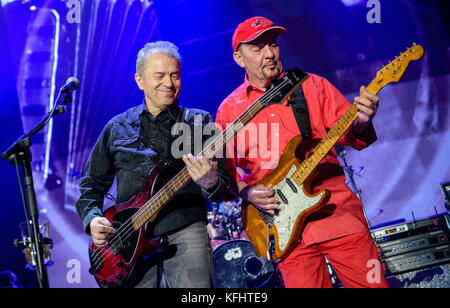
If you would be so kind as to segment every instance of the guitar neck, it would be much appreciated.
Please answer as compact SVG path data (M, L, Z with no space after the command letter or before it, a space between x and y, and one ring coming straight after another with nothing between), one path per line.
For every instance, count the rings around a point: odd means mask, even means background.
M222 150L227 143L260 111L269 104L274 102L274 98L280 103L286 100L309 76L300 70L296 69L292 74L291 79L286 76L281 78L279 83L268 90L250 106L232 123L207 145L197 156L210 157L214 157L218 152ZM185 167L159 191L141 208L134 214L131 220L134 229L137 230L147 223L175 194L179 190L191 180L187 167ZM286 91L285 87L288 87L288 91Z
M139 210L132 218L132 224L134 229L137 230L147 223L160 209L172 199L176 192L192 180L186 167L185 167L172 179ZM218 151L222 150L225 144L230 141L258 112L264 108L262 101L263 97L256 101L239 117L223 131L210 143L204 149L197 157L201 156L206 157L212 157L217 154Z
M326 155L350 127L357 118L358 110L356 106L358 102L354 102L348 110L335 125L331 128L327 134L314 149L312 153L301 163L296 172L292 175L292 179L299 185L303 183ZM378 85L376 79L371 82L367 88L368 92L375 95L382 89Z

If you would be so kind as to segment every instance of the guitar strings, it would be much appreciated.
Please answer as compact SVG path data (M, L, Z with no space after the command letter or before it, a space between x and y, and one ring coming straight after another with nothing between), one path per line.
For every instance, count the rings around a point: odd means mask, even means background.
M129 221L134 219L136 215L132 215L116 232L115 236L110 239L112 251L113 254L115 249L121 244L116 242L117 238L118 237L123 234L126 236L122 237L125 241L135 231ZM284 86L286 82L284 81L279 85L266 93L265 97L261 98L254 103L249 107L247 111L242 114L242 115L232 123L234 124L243 120L242 119L246 118L246 114L252 113L255 111L251 109L256 109L258 101L261 103L266 102L266 96L267 98L267 102L271 99L267 96L273 95L271 94L276 91L280 88ZM93 258L93 266L97 267L102 258L101 252ZM216 145L216 142L222 138L223 133L215 138L207 147L212 144ZM162 191L164 195L165 193L164 187L151 199L157 199L158 202L159 195ZM232 134L235 129L225 130L225 136L231 131ZM104 260L108 259L111 255L111 251L106 255L104 256ZM147 207L147 204L152 200L149 200L143 208ZM230 137L228 135L226 139ZM245 119L246 121L250 119ZM103 250L101 248L100 252ZM142 210L145 211L146 209ZM250 120L252 116L251 115Z
M134 227L133 230L130 229L132 225L129 224L129 220L133 219L135 215L133 215L130 219L122 225L116 233L116 236L112 237L110 240L112 244L110 247L113 248L117 248L120 243L116 244L115 243L116 238L126 231L128 234L124 238L125 241L135 231ZM99 261L101 261L101 255L97 254L97 257L93 259L93 263L97 266ZM212 144L216 145L217 141L221 138L223 134L216 138L209 144L207 148ZM156 199L158 199L158 194L164 195L166 192L163 187L155 196ZM255 111L250 109L256 109L253 107L257 106L256 102L250 107L254 108L249 108L246 113L253 112ZM234 123L238 122L242 118L246 118L241 116ZM105 260L110 257L110 253L105 256ZM282 88L281 87L285 84L281 83L278 87ZM265 96L271 95L270 90ZM277 91L277 87L275 87L272 92ZM145 211L144 207L145 208L147 204L143 206L143 211ZM225 135L226 135L231 131L228 130ZM259 101L261 102L265 101L260 99ZM235 130L232 128L231 133ZM126 227L129 230L125 230ZM229 136L226 137L229 138ZM166 197L167 199L167 194ZM160 200L155 200L158 201ZM150 203L152 202L147 202Z
M137 230L133 228L132 222L130 225L130 220L134 221L133 220L138 213L135 213L117 230L115 234L109 241L113 244L109 247L113 249L104 257L104 261L111 257L111 253L114 253L114 249L119 247L120 243L115 244L118 236L125 241ZM249 107L247 111L242 114L233 124L242 120L241 118L246 118L247 114L249 114L250 110L255 108L253 107L258 107L258 102L264 104L272 99L269 97L274 92L278 91L278 89L283 87L288 81L284 80L277 86L267 92L265 96L261 99L259 99ZM150 206L157 201L159 201L162 195L166 194L165 186L152 198L144 205L141 212L146 211L146 207ZM95 266L98 266L98 262L101 262L102 258L101 253L94 258L92 262L95 263ZM217 142L224 134L223 133L216 138L206 147L208 148L212 144ZM183 173L183 171L187 171L187 167L180 172ZM156 199L155 202L151 202L153 198ZM170 195L168 199L166 202L170 201ZM234 134L234 129L230 131ZM173 182L179 182L178 179ZM191 179L185 179L189 181ZM225 130L224 132L229 133ZM169 182L166 186L171 183ZM251 115L250 119L253 117ZM125 236L120 236L123 234ZM168 196L166 195L166 199Z
M125 232L127 232L123 238L126 240L135 230L130 223L130 220L136 219L134 214L125 223L121 225L114 235L110 240L112 244L110 247L113 249L117 248L120 244L120 242L116 244L116 239L120 236ZM246 118L244 115L254 111L255 107L257 107L257 102L264 103L269 101L272 93L278 91L278 89L283 87L288 81L283 81L277 86L267 92L264 98L258 100L254 103L235 121L232 123L234 124L237 122L242 121L242 118ZM154 201L159 201L161 196L166 193L163 187L152 199L157 199ZM150 200L142 207L142 212L147 210L147 204L154 203ZM101 261L102 256L97 254L97 258L93 261L98 265L97 261ZM215 143L224 135L223 133L216 138L210 144ZM234 129L229 129L224 131L226 136L229 132L233 133ZM105 260L110 257L111 252L104 257ZM186 170L183 170L181 173ZM100 260L96 260L99 258Z
M302 182L304 182L325 156L331 149L339 140L351 125L356 118L356 108L354 103L350 107L336 124L331 128L329 133L320 141L314 149L312 153L301 163L300 167L307 171L305 172L306 176L302 174L303 170L296 169L298 170L292 175L296 175L301 178ZM335 132L336 136L329 134L333 131ZM320 149L323 153L318 153ZM327 140L330 146L326 144ZM340 129L336 128L340 125ZM322 147L325 147L325 152ZM319 157L315 157L319 154L320 154Z
M290 178L300 186L304 184L304 183L311 174L311 173L317 166L324 157L339 140L355 120L357 115L356 103L353 103L350 107L337 123L331 128L329 133L320 141L309 156L305 158L292 174L289 178ZM283 181L276 185L276 189L283 189L287 184L287 182ZM336 135L329 135L331 131L334 131ZM265 213L264 211L257 209L261 213ZM301 181L296 181L299 179L292 179L298 177ZM327 140L330 145L326 145ZM317 158L318 153L321 155ZM325 147L325 151L324 152L323 147ZM319 149L321 152L323 153L319 153ZM270 215L274 216L275 214ZM340 128L336 127L340 126Z
M116 241L119 236L124 242L136 231L133 227L132 222L136 220L135 215L148 210L147 208L152 206L157 201L159 201L163 194L166 194L167 202L171 199L166 193L166 186L172 182L178 183L177 185L181 184L179 177L177 176L175 180L168 183L161 189L149 200L146 203L138 212L134 214L116 230L115 234L110 238L110 242L113 245L108 245L111 249L111 251L107 251L107 255L103 256L103 260L107 260L114 253L114 249L118 248L120 244ZM237 119L233 123L211 142L210 142L206 148L215 143L221 138L229 133L229 128L246 118L250 111L256 107L258 107L258 102L263 105L271 100L271 95L286 85L289 81L283 80L279 85L266 92L263 98L257 100ZM102 260L102 256L101 252L103 247L97 247L100 249L100 253L91 261L96 268ZM188 170L186 167L178 174L184 173ZM234 134L235 127L230 131ZM190 181L190 178L184 180ZM226 140L231 136L227 136ZM254 116L253 114L250 119ZM205 150L201 152L202 154Z
M327 141L331 143L332 143L332 147L340 138L341 137L338 138L332 142L330 142L330 140ZM319 163L320 163L320 161L316 163L313 163L317 165ZM147 206L147 202L144 206L145 208ZM294 174L299 171L297 169L295 173L294 171ZM307 162L304 164L308 164L308 161L304 160ZM149 202L153 199L155 198L151 198L149 201ZM134 215L130 218L131 220L134 216ZM352 122L355 120L353 119L351 122ZM158 195L159 191L158 193L154 196ZM313 154L315 151L314 149ZM309 156L307 159L310 158ZM328 149L327 153L329 151ZM308 167L311 168L311 166ZM255 105L257 104L252 104ZM233 122L234 123L237 121ZM267 94L267 93L266 92L266 94ZM334 128L334 127L333 126L333 128ZM343 131L343 133L344 133L344 132ZM342 136L342 135L341 134L341 136ZM320 145L320 144L319 143L319 145ZM208 144L208 146L209 146L209 145ZM331 150L331 147L330 148ZM306 168L305 167L305 169L306 169ZM184 170L183 169L183 171L184 171ZM308 171L308 170L307 169L307 171ZM305 177L305 179L306 179L306 178ZM283 186L284 188L284 185ZM169 200L170 200L170 199L169 198ZM137 214L137 213L136 212L136 214ZM127 223L128 223L128 222L127 221ZM122 226L121 225L121 227L122 227ZM119 229L120 229L120 228L119 227ZM133 230L133 232L134 232L134 231ZM128 237L127 236L127 238L128 238Z

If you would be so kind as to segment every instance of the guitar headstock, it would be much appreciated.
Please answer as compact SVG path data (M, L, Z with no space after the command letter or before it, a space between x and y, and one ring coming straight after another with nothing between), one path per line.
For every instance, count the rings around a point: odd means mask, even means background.
M264 96L259 99L261 104L265 107L271 104L280 103L284 102L309 76L308 74L297 68L291 70L286 70L284 76L276 79L272 81L272 82L267 88Z
M414 44L413 45L380 70L377 73L376 81L377 81L379 87L382 87L391 82L397 82L401 79L407 68L410 62L417 60L423 57L424 53L424 49L421 45Z

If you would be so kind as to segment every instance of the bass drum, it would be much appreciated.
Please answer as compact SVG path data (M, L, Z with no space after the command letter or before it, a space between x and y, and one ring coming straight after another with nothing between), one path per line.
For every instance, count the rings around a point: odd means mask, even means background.
M236 239L224 243L220 245L213 251L215 278L214 279L214 286L217 288L256 288L260 287L279 288L284 286L279 272L276 268L275 263L267 260L257 255L250 241L241 239Z

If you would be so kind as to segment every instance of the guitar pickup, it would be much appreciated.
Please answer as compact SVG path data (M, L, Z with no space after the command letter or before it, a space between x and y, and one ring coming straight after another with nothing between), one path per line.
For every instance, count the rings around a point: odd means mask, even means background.
M280 189L277 189L276 191L278 195L281 199L283 203L288 204L288 200L285 196Z
M291 189L292 189L294 193L298 193L298 189L297 188L293 182L290 178L286 178L286 182Z

